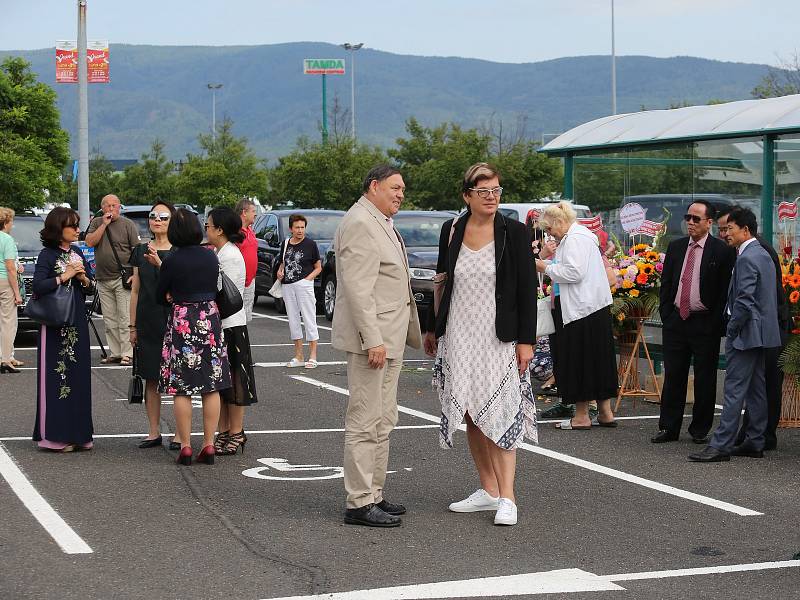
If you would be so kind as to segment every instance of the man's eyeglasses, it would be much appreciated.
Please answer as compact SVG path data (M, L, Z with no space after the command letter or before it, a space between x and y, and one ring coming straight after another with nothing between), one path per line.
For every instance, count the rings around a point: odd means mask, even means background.
M168 221L171 216L169 212L163 212L159 213L155 212L149 212L149 219L157 222L162 221Z
M498 186L494 188L468 188L472 191L476 193L479 197L484 199L488 198L493 193L495 197L500 198L503 192L503 188Z
M701 217L696 215L686 214L683 217L684 219L687 223L691 221L695 224L699 224L701 221L705 220L705 217Z

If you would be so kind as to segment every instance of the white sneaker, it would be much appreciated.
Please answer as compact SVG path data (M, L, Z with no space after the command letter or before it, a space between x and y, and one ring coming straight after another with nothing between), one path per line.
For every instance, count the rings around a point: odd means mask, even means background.
M507 525L509 526L517 524L517 506L509 499L500 497L498 501L498 508L495 516L494 523L496 525Z
M494 510L498 510L498 498L493 497L481 488L462 501L452 503L448 506L450 511L461 513Z

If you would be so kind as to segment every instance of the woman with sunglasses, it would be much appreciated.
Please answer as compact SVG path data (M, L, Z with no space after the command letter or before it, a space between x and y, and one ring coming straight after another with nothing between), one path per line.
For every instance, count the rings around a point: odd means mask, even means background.
M161 446L160 419L161 400L158 385L161 363L161 352L169 311L168 307L157 302L156 291L161 263L172 250L172 245L167 236L167 229L175 209L170 203L161 201L154 204L149 214L148 225L153 238L150 242L137 245L131 253L130 263L133 267L133 275L130 305L130 341L134 349L136 371L144 381L144 397L149 425L149 435L139 443L139 448L151 448ZM170 444L170 449L180 450L180 438L176 434Z
M72 208L56 207L47 216L40 237L44 247L38 255L33 278L33 298L43 298L63 286L72 291L74 303L71 323L62 327L40 326L37 359L37 407L33 438L41 449L59 452L91 449L93 445L93 433L91 391L91 362L87 316L85 306L85 296L92 289L91 268L76 243L79 238L79 216Z

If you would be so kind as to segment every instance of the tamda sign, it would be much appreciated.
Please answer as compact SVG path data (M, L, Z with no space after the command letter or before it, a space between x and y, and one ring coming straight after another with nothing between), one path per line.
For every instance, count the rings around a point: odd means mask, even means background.
M345 59L304 59L303 64L304 70L304 74L323 75L345 75Z

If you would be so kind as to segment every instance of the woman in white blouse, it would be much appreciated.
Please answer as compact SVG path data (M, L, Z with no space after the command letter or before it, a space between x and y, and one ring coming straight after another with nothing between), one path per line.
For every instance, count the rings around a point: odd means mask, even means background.
M232 379L232 387L220 392L222 402L218 429L219 433L215 441L215 450L217 455L227 455L236 454L241 446L243 454L247 437L243 429L244 408L257 402L257 398L245 309L243 309L223 320L222 324ZM236 244L242 241L244 236L241 232L241 218L231 208L215 208L208 215L206 226L208 241L215 247L221 270L233 281L240 293L244 297L245 279L245 265L243 257Z
M570 203L562 201L545 209L541 222L545 232L553 236L558 242L553 261L536 260L537 270L548 275L553 283L553 315L555 327L553 354L556 383L563 403L576 405L575 417L556 424L558 429L590 429L592 425L604 427L617 427L610 405L610 398L617 395L618 381L610 311L612 300L607 276L596 236L585 227L576 222L576 214ZM593 423L589 416L588 405L591 400L597 400L599 414Z

